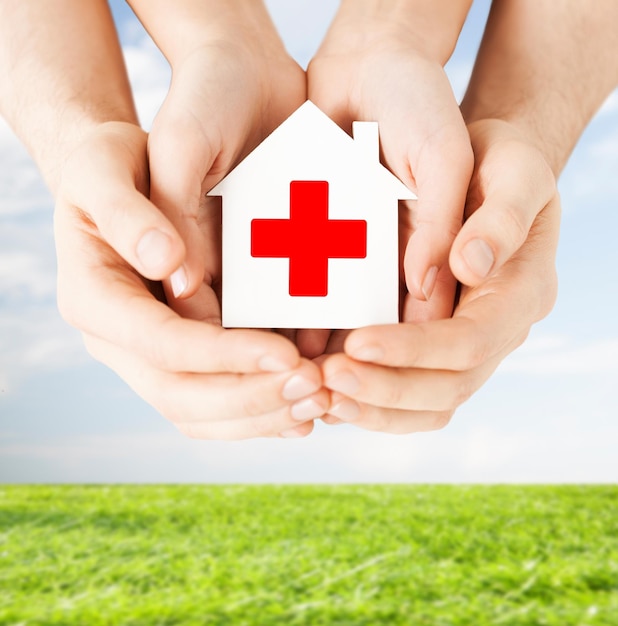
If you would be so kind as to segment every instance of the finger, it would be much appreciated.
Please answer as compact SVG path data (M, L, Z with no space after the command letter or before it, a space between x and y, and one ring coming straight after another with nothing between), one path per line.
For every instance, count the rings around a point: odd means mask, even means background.
M160 370L138 357L95 337L86 335L84 340L91 355L112 369L120 376L142 397L168 419L179 424L216 422L258 417L285 409L284 413L290 418L285 426L278 427L275 432L323 415L329 405L329 393L322 388L320 371L315 364L304 360L297 369L287 373L215 374L173 373Z
M442 429L449 423L453 415L453 411L414 411L383 408L356 402L338 394L333 394L333 403L329 411L328 415L367 430L382 432L387 432L391 434L407 434L415 432L424 432Z
M136 295L133 289L123 289L124 285L118 285L104 300L83 326L88 330L131 352L135 352L157 367L170 371L207 372L234 372L283 371L296 367L300 358L295 347L284 338L271 333L240 329L226 330L215 324L183 319L167 307L147 295Z
M450 271L448 264L444 264L438 272L432 296L429 300L418 300L408 293L404 297L402 316L402 322L420 323L438 319L445 319L451 317L453 311L457 286L456 281Z
M432 370L388 367L358 362L342 354L331 356L322 365L325 386L332 391L362 403L384 408L404 410L442 412L451 410L463 403L487 380L499 364L503 355L504 351L477 368L464 372L457 372L449 370Z
M466 285L475 286L502 266L523 244L536 217L547 205L555 194L555 178L545 160L532 147L513 139L506 139L487 146L475 144L477 167L474 184L470 191L468 211L470 215L455 240L450 255L450 266L456 277Z
M325 349L325 354L332 354L344 351L344 347L346 339L352 331L345 329L340 329L332 332L329 338L328 343ZM321 362L319 357L317 362Z
M331 333L331 331L326 329L299 329L296 334L296 344L302 356L311 359L316 358L325 352Z
M174 105L169 99L173 97L171 93L157 118L149 138L149 159L151 174L151 199L171 221L184 240L187 252L183 268L184 274L168 284L169 291L175 298L188 297L194 294L205 277L204 257L206 253L204 239L198 221L202 191L202 183L215 158L219 146L211 144L212 140L204 135L201 125L191 116L170 112Z
M353 331L346 340L345 351L351 358L396 367L420 367L434 369L467 370L477 367L513 343L513 339L520 341L526 336L532 324L546 316L552 308L556 295L555 256L559 233L560 205L557 195L536 219L525 244L502 268L477 288L464 290L452 319L434 321L425 323L367 327Z
M313 431L315 423L313 420L311 420L300 425L290 429L285 430L279 433L279 436L285 438L299 438L308 436Z
M70 200L84 218L84 226L93 221L103 238L133 267L148 279L159 280L169 277L181 266L185 253L184 242L167 217L135 187L140 184L147 189L147 173L138 171L138 163L146 163L145 139L141 130L124 124L119 142L114 142L112 133L98 141L96 150L88 150L73 160L62 181L69 191ZM92 185L92 177L83 174L88 171L95 172L97 179L106 181L104 185ZM127 142L125 134L134 135L133 145ZM125 158L119 158L119 152L130 152ZM127 167L127 163L135 163L135 171Z
M321 419L325 424L332 425L337 425L345 423L344 420L337 418L332 415L326 414Z
M161 369L172 371L214 372L284 371L298 367L300 357L294 345L283 337L270 333L240 329L227 331L217 325L183 319L168 307L155 299L147 290L140 278L127 268L112 250L95 237L90 246L84 250L82 235L69 222L73 219L65 209L56 212L56 229L63 241L58 248L58 305L63 316L71 325L119 346L128 352L135 353ZM81 259L79 264L72 262L76 258Z
M345 344L345 352L354 359L395 367L409 367L459 371L470 370L483 364L509 345L514 337L525 335L532 322L542 317L537 298L527 296L531 290L525 278L512 276L510 285L511 294L489 292L478 296L458 308L452 319L439 320L418 324L403 324L362 328L351 333Z
M289 409L281 409L270 414L250 418L246 418L228 421L198 422L174 424L184 435L194 439L235 441L258 438L271 438L275 437L294 438L305 437L312 432L314 425L314 420L309 420L300 425L289 417Z
M462 225L465 200L473 166L473 157L468 135L463 120L456 120L428 138L417 153L409 156L411 169L417 186L418 201L414 205L414 211L412 220L414 231L406 245L404 259L404 273L408 290L416 299L430 301L433 296L438 273L447 262L451 246Z

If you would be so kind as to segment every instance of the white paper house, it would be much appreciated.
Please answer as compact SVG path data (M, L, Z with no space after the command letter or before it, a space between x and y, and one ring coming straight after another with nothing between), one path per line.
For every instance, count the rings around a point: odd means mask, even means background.
M308 100L298 109L207 194L222 197L222 319L225 327L288 328L350 328L398 321L399 280L398 275L398 199L415 199L414 194L379 162L378 126L376 122L353 122L353 138Z

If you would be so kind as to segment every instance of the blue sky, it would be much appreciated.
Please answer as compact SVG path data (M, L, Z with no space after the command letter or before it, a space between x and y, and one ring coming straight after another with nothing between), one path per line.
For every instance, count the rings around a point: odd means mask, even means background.
M348 426L318 427L312 436L302 441L203 442L187 440L106 368L92 361L82 348L80 335L61 321L55 309L55 267L51 221L53 203L30 158L0 119L0 315L0 481L79 482L145 481L150 482L329 482L351 481L614 482L618 480L618 393L618 332L616 328L618 248L614 244L618 229L618 92L613 93L585 132L560 180L564 216L558 258L560 293L554 312L534 328L526 344L507 359L488 383L460 409L449 428L435 433L397 437L363 432ZM170 70L122 0L112 2L142 121L148 128L166 92ZM306 66L336 8L335 0L272 0L267 3L293 57ZM456 94L461 97L473 62L489 3L476 1L456 51L447 68Z

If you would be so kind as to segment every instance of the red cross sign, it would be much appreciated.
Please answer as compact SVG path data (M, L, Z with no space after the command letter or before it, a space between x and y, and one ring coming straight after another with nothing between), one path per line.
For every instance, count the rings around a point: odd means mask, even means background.
M326 296L328 292L328 258L366 258L367 225L365 220L328 220L328 181L291 181L290 186L290 219L253 219L251 223L251 253L252 257L289 258L289 296Z

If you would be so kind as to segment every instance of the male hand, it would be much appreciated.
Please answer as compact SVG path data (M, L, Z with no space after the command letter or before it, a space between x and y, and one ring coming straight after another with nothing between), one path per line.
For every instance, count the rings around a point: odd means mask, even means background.
M331 410L325 420L331 423L346 421L367 429L399 433L430 430L446 426L458 406L471 396L487 379L506 356L524 341L532 324L548 314L555 300L557 286L555 263L560 211L553 173L541 153L507 123L495 120L480 120L468 126L475 156L475 167L466 204L466 222L452 246L450 264L455 277L473 287L463 287L459 302L451 319L414 323L405 306L403 324L369 327L353 331L345 340L343 353L327 357L322 364L325 385L333 391ZM472 243L486 251L488 278L484 279L474 263L466 259L466 247ZM331 341L334 350L343 339L334 336Z
M163 293L157 293L158 281L170 275L185 257L184 243L173 225L148 198L147 136L141 129L129 123L109 123L101 125L67 159L57 194L55 224L58 261L58 303L64 318L82 331L91 354L114 370L139 394L190 437L232 439L282 434L292 436L308 435L313 425L312 418L322 414L328 406L328 392L322 389L321 374L315 364L301 359L293 343L273 333L245 330L223 330L215 320L200 321L189 300L180 315L163 302ZM214 302L205 285L197 297ZM204 309L206 317L216 317L215 305Z

